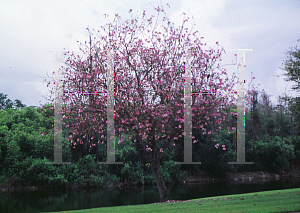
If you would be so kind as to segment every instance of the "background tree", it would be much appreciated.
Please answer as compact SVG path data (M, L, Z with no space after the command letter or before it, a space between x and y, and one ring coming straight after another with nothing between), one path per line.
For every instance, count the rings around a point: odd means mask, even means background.
M14 101L14 106L18 109L25 107L26 105L21 103L21 100L17 99Z
M7 99L7 95L5 95L2 93L0 93L0 110L3 109L3 110L12 108L16 109L17 107L17 109L25 107L26 105L21 103L21 100L17 99L13 102L9 99Z
M291 81L297 84L292 87L292 90L295 90L296 92L300 92L300 51L297 46L293 48L291 47L289 51L286 52L287 58L283 63L283 68L280 68L285 71L284 74L287 78L283 79L286 81ZM299 132L300 126L300 99L299 94L296 98L290 97L280 97L280 99L287 101L288 101L288 107L290 111L291 115L291 120L293 123L294 128L296 129L295 135L300 135L300 130ZM299 38L298 43L300 40Z
M118 126L115 131L118 138L122 134L133 134L132 143L138 143L146 150L151 161L150 165L160 194L161 201L167 201L167 190L161 173L160 162L163 153L172 141L177 142L179 138L184 136L184 95L183 97L185 67L184 60L185 50L190 50L192 59L192 82L194 90L206 92L231 92L235 83L233 78L224 80L219 76L226 75L226 69L221 69L219 63L223 49L205 49L206 44L196 37L197 32L191 33L183 26L188 19L184 19L182 26L175 29L167 17L163 17L163 21L167 22L167 26L162 26L161 31L157 31L157 22L152 28L152 17L146 19L144 10L141 24L138 25L138 18L123 22L117 13L113 22L102 27L108 36L100 36L100 40L92 39L91 33L89 45L81 45L82 56L67 52L66 66L64 68L64 91L76 94L63 96L63 101L68 104L64 109L64 119L71 120L69 125L72 130L72 135L70 140L74 146L83 145L88 152L100 142L96 140L96 134L102 134L100 139L106 143L106 105L107 97L94 95L91 94L100 91L107 92L108 62L110 51L114 51L115 118L115 122ZM194 119L193 128L201 128L204 134L211 134L214 128L214 123L220 128L220 124L224 121L227 113L220 109L225 109L232 104L228 95L221 98L209 94L204 97L200 95L192 99L192 115ZM155 9L158 14L165 11L159 7ZM149 38L143 39L139 38L140 34ZM88 94L78 96L78 92ZM120 137L119 142L125 140Z
M13 104L13 102L9 99L7 99L7 95L5 95L2 93L0 93L0 109L4 109L3 110L7 109L12 108Z
M252 106L250 110L251 114L251 131L251 138L255 140L257 140L259 136L259 132L260 128L259 129L260 122L258 114L258 97L257 99L258 92L254 92L256 93L253 93L253 102Z

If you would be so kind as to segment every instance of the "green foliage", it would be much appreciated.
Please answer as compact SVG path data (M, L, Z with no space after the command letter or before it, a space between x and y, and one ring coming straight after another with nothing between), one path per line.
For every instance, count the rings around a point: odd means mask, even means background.
M44 163L49 161L45 157L42 161L42 159L34 159L31 157L27 157L26 160L17 165L22 169L23 173L21 174L22 173L19 174L21 178L22 178L28 182L32 182L32 184L40 184L38 183L45 184L59 184L55 178L58 175L54 165Z
M142 180L143 178L143 174L140 173L138 162L134 162L128 161L130 162L124 162L124 165L121 170L122 178L123 180L128 178L132 180Z
M14 105L17 109L25 107L26 105L21 103L21 100L17 99L14 101Z
M97 143L98 151L80 158L75 163L72 159L71 144L67 141L68 129L63 127L62 149L64 162L72 161L70 165L58 165L44 164L48 161L53 162L54 152L53 105L49 104L42 108L25 107L20 110L8 109L0 111L0 169L2 173L1 181L13 176L23 178L25 184L57 186L66 186L72 184L94 187L111 186L116 182L128 180L134 182L141 180L146 184L155 184L156 182L151 170L150 155L143 149L139 154L136 149L138 148L129 137L127 134L124 141L119 143L117 138L115 144L115 156L117 162L124 162L124 165L99 165L97 161L106 161L106 144ZM246 109L246 161L254 161L254 169L262 171L275 171L283 167L287 169L292 161L300 164L300 136L277 137L281 134L289 135L288 129L289 115L282 111L283 124L280 124L278 114L272 117L267 114L272 112L258 111L263 129L259 136L260 140L251 140L248 123L251 118L251 112ZM211 135L203 135L201 131L193 129L193 134L199 142L193 145L193 161L201 161L201 170L212 172L215 176L224 177L226 172L239 170L243 166L228 165L228 162L236 162L236 130L229 130L231 134L228 134L227 125L231 126L234 118L230 113L236 111L235 109L225 110L228 114L226 119L231 122L222 124L222 128L218 133L213 131ZM183 161L183 139L181 138L177 141L172 141L167 149L163 151L160 168L162 176L166 183L181 180L186 173L188 166L175 164L176 161ZM286 126L287 130L281 129L282 125ZM217 149L214 144L220 144ZM97 152L99 159L95 159ZM226 150L222 149L225 144ZM176 143L175 148L172 143Z
M5 158L6 152L7 154L8 141L6 136L8 135L8 127L6 126L0 126L0 168L1 170L4 169L3 166Z
M291 88L294 90L300 90L300 82L299 84L300 71L299 67L300 61L300 48L299 50L297 46L295 48L294 46L294 51L292 47L291 50L286 52L287 58L284 62L284 68L281 68L286 71L284 74L287 78L283 80L289 81L292 81L296 82L296 85ZM300 41L299 39L298 41Z
M164 149L163 154L161 158L161 163L160 167L163 178L166 183L171 183L174 181L180 181L186 174L186 172L180 170L181 166L180 164L175 164L176 160L175 151L175 149L172 142L169 146L165 151Z
M52 177L50 176L55 177L56 173L55 169L53 165L47 165L44 163L48 161L47 159L41 160L43 159L34 159L31 157L27 157L26 159L22 161L18 161L13 164L12 163L6 173L8 177L15 176L16 176L23 179L27 185L37 185L44 184L42 185L48 184L52 182L53 183L49 178Z
M156 183L155 180L153 173L152 175L150 160L149 156L144 156L147 161L141 168L140 162L141 163L137 152L133 142L129 139L129 135L124 136L124 141L118 144L116 139L116 160L124 162L124 166L120 169L120 173L117 171L114 173L121 177L122 182L126 179L133 180L131 181L138 180L143 181L147 185L152 185ZM174 158L175 156L175 152L173 146L172 148L172 142L169 147L163 152L161 159L161 171L163 178L167 183L171 183L173 181L178 181L183 177L185 173L179 170L181 165L175 164Z
M96 176L92 174L91 173L90 178L91 184L97 187L101 187L104 183L104 179L106 179L102 176Z
M176 162L172 160L167 160L169 161L162 161L161 164L162 164L160 167L163 178L163 179L165 182L166 183L171 183L174 181L178 181L182 179L185 176L186 172L180 171L179 172L180 165L174 163Z
M16 176L24 180L24 184L29 185L36 185L58 187L64 187L73 183L74 184L80 186L94 186L98 187L102 186L105 181L111 183L113 183L119 180L114 174L112 175L105 173L101 166L98 165L95 161L92 156L89 155L84 157L81 161L70 165L59 165L45 164L45 162L49 162L49 160L45 158L43 159L33 159L32 157L28 157L23 161L15 163L13 167L11 167L7 173L7 176Z
M253 160L255 164L256 169L260 169L266 171L272 172L276 172L284 166L285 168L289 168L289 162L295 158L294 151L294 145L285 143L286 142L277 136L273 139L269 136L263 136L265 137L261 140L253 142L253 141L250 142L249 149L247 153Z
M215 135L214 140L216 140L212 143L202 143L200 147L201 151L200 155L201 155L201 166L204 171L208 171L212 173L214 175L221 178L224 178L226 172L230 172L234 171L234 167L233 166L228 164L228 162L232 162L236 161L236 152L235 143L232 143L232 139L231 141L227 139L220 137L216 137ZM223 148L227 148L224 151Z
M145 185L155 185L156 183L156 181L154 175L151 173L147 173L147 175L146 173L144 177Z
M138 180L144 181L144 172L141 168L140 162L138 158L138 154L134 146L134 143L129 139L129 135L125 136L123 136L125 140L119 143L117 141L119 140L116 140L116 157L117 161L122 162L124 162L124 164L120 170L119 172L118 170L114 173L117 175L121 178L122 181L129 180L133 181Z
M22 160L22 155L20 151L20 147L18 145L16 141L13 140L9 142L7 146L7 152L5 156L5 164L11 166L12 166L16 163Z
M0 93L0 110L3 110L11 108L13 106L13 102L9 99L7 99L7 95L5 95L2 93Z
M85 176L85 178L89 177L92 174L94 174L98 172L100 167L99 166L95 160L94 156L88 155L80 159L78 163L78 170L80 170L80 173Z
M21 100L17 99L14 102L9 99L7 99L7 95L5 95L2 93L0 93L0 110L4 110L11 109L13 107L17 109L19 109L25 107L26 105L21 103Z
M107 174L106 169L107 165L99 165L96 160L92 155L88 154L82 158L77 162L73 163L70 165L63 165L59 167L56 168L59 174L63 175L63 176L67 182L71 184L72 183L79 186L89 186L89 187L93 186L98 187L103 186L104 183L111 184L115 183L115 182L119 181L119 178L114 174Z
M294 159L298 164L299 166L300 164L300 136L290 136L286 138L283 138L283 139L285 143L286 144L295 146L294 147Z

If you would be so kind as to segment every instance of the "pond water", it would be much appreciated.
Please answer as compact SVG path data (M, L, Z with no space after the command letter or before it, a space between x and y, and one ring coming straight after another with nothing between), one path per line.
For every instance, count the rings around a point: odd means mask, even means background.
M11 213L27 213L61 211L84 209L102 207L129 205L146 204L152 203L160 201L158 191L155 185L154 187L134 188L129 188L120 190L104 191L106 190L96 191L49 191L9 193L4 193L0 194L0 212ZM237 184L233 182L222 181L222 182L194 184L176 184L168 186L168 194L170 200L184 200L201 198L215 196L228 195L253 192L295 188L300 188L300 180L294 181L281 181L272 181L256 183L245 183Z

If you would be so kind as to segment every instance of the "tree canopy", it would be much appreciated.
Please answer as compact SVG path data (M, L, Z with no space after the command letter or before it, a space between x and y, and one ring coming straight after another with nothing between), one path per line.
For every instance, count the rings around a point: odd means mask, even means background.
M283 68L280 69L284 70L284 76L288 77L283 80L296 83L291 89L296 91L298 95L295 97L290 97L286 96L284 97L280 97L281 100L283 100L288 103L287 109L291 112L289 113L293 116L291 118L293 122L293 124L296 129L300 129L300 98L299 94L300 90L300 49L298 49L297 45L295 48L291 47L289 51L286 52L287 58L283 63ZM300 134L299 130L297 134ZM300 39L297 41L300 42Z
M0 110L10 109L11 108L18 109L22 108L26 106L25 104L22 104L21 100L17 99L14 102L7 98L7 95L5 95L2 93L0 93Z
M220 67L221 57L224 51L217 41L214 48L208 48L201 38L197 37L197 31L192 33L184 26L190 17L184 18L182 26L175 28L166 16L162 18L164 23L159 29L156 21L153 27L153 16L147 19L144 10L141 23L138 18L133 19L123 22L117 13L113 22L102 27L107 36L101 35L97 38L97 30L90 34L90 41L80 45L83 57L75 53L65 52L66 62L63 68L63 84L64 92L70 95L63 95L63 102L68 103L64 111L64 119L71 128L73 136L68 139L74 146L83 145L90 150L100 142L96 137L96 133L102 134L100 140L107 142L107 135L108 120L105 115L109 103L109 85L112 80L109 73L111 67L114 73L114 95L115 123L119 126L115 130L116 135L127 134L133 134L132 143L139 143L149 154L151 161L151 166L159 191L162 201L167 200L167 194L160 170L160 160L164 151L172 141L178 141L178 138L188 135L183 126L185 113L194 117L193 122L193 128L202 129L203 134L210 134L214 131L218 132L227 115L226 109L233 105L230 94L235 83L234 78L228 77L225 69ZM185 82L191 82L192 91L207 93L193 96L193 98L184 96L185 88ZM217 93L225 91L229 94L220 98L208 93ZM192 112L185 111L184 105L192 101ZM157 14L164 12L164 8L156 7ZM191 73L187 74L188 66L192 67ZM220 75L226 75L225 81ZM52 95L56 88L52 87ZM100 96L103 91L107 95ZM247 93L245 98L250 99ZM120 138L119 143L125 140Z

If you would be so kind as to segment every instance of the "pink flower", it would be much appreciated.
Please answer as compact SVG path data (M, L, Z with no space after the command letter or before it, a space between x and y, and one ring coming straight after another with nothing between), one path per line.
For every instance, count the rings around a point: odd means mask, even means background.
M176 137L174 137L174 140L178 140L178 138Z

